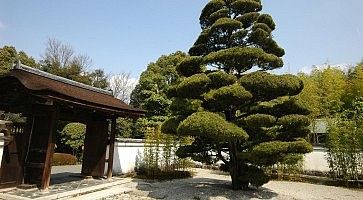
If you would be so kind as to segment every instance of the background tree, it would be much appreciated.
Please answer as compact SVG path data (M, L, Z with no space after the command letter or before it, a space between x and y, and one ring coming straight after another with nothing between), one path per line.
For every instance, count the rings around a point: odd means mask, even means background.
M352 108L353 105L352 105L354 101L358 98L363 96L363 62L360 62L358 65L353 68L352 68L348 74L347 87L344 96L343 101L346 103L345 108L349 108L348 109Z
M34 59L34 58L29 56L23 51L16 52L18 51L12 46L2 46L4 47L0 48L0 76L5 74L6 73L12 68L15 61L20 60L21 62L22 63L28 66L37 68L39 65Z
M131 73L127 72L121 72L110 77L108 81L109 81L109 84L110 88L113 92L114 97L119 99L126 103L129 103L130 101L130 97L131 93L135 86L135 82L133 81L131 77Z
M309 117L312 119L316 119L320 117L322 112L321 109L321 103L319 93L319 86L317 82L317 81L307 74L301 73L297 76L303 81L304 85L304 89L302 91L298 96L299 99L306 105L307 105L310 111Z
M147 116L132 122L133 132L132 137L137 138L144 138L147 127L158 127L167 117L170 113L169 108L171 101L166 94L167 91L172 84L179 81L179 76L176 71L176 67L187 55L182 52L178 51L169 55L163 55L155 62L149 64L144 72L140 76L138 84L135 87L131 94L130 104L135 107L139 107L147 111Z
M340 111L344 103L343 104L342 98L345 92L347 86L346 81L346 77L343 71L336 68L329 67L323 70L313 70L312 75L311 75L316 82L319 87L318 93L321 106L321 111L320 116L332 116Z
M139 81L134 90L132 91L130 104L136 107L140 107L148 111L148 116L164 116L168 115L168 107L171 102L165 93L172 83L173 84L179 80L179 76L176 71L176 65L184 59L187 55L184 53L179 51L169 55L164 55L160 57L157 61L148 65L146 70L140 75Z
M270 166L280 161L288 155L306 153L312 150L311 145L304 139L308 133L309 120L305 115L309 113L307 109L293 97L301 92L304 83L295 76L291 75L273 75L264 71L282 67L284 51L273 39L271 33L276 27L270 15L259 13L263 6L259 0L211 0L201 12L200 21L202 32L189 51L190 57L186 57L176 68L179 74L185 77L168 90L168 95L175 98L170 106L173 116L162 125L162 132L172 134L194 136L195 140L192 144L180 147L176 154L181 157L191 157L196 160L207 162L222 160L225 168L230 172L233 189L246 189L250 184L260 186L268 181L268 177L264 172L264 166Z
M61 144L65 145L71 149L72 149L72 153L79 158L81 157L82 151L82 147L84 144L84 140L86 131L86 127L84 124L78 123L68 123L68 124L64 126L63 130L60 133Z
M92 86L97 87L104 89L108 88L108 77L102 69L90 70L90 68L94 66L92 60L89 56L82 54L77 55L71 45L62 43L61 41L54 39L48 39L44 46L46 46L44 54L42 55L41 66L41 70L56 75Z

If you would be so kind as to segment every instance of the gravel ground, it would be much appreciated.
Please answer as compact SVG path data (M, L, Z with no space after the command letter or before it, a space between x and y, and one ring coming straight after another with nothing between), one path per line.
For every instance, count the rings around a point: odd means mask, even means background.
M230 177L211 170L195 169L196 174L193 178L159 182L148 182L144 180L134 179L125 185L126 188L130 189L130 193L114 196L107 199L149 199L188 200L203 200L208 199L212 200L255 199L276 199L280 200L284 199L291 200L307 199L322 200L320 199L338 200L363 199L363 190L354 190L336 187L295 182L272 181L265 185L260 189L248 191L234 191L230 189Z

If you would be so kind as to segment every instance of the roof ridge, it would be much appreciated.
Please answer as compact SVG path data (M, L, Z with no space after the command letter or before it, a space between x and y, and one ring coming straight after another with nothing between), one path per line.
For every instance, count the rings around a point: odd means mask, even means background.
M113 96L112 91L106 90L88 85L75 81L62 77L45 72L38 69L33 68L23 64L18 60L18 61L14 63L13 69L21 70L26 72L41 76L46 78L61 82L67 84L91 91L96 92L107 95Z

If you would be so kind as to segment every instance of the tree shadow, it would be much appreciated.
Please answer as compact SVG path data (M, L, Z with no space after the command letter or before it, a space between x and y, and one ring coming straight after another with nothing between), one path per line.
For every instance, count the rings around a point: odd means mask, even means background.
M84 179L80 174L80 173L63 172L61 173L52 174L51 177L51 185L58 184L68 183L70 182L83 180Z
M214 197L223 197L226 199L271 199L278 196L278 194L271 190L263 187L257 189L253 189L246 191L239 190L237 191L231 189L231 181L206 178L189 178L187 179L179 179L171 181L151 181L140 179L134 179L133 181L137 183L136 188L141 191L148 192L148 197L159 199L198 199L202 200L206 199L210 199Z

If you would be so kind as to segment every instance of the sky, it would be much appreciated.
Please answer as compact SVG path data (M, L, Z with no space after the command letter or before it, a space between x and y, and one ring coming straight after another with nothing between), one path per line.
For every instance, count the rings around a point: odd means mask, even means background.
M28 54L39 60L44 51L47 38L54 38L73 46L77 53L90 55L96 68L103 68L107 73L130 72L135 79L146 69L148 63L154 62L162 55L169 54L179 50L187 52L200 33L199 16L202 9L209 0L134 0L130 1L114 0L101 1L91 0L53 0L49 1L39 0L26 1L14 0L0 0L0 47L7 45L15 46L17 50L23 50ZM363 0L263 0L263 12L272 15L277 26L273 34L275 39L285 50L287 54L283 57L285 66L276 73L296 73L302 71L307 71L314 65L353 65L362 60L363 56L363 18L361 14L363 6Z

